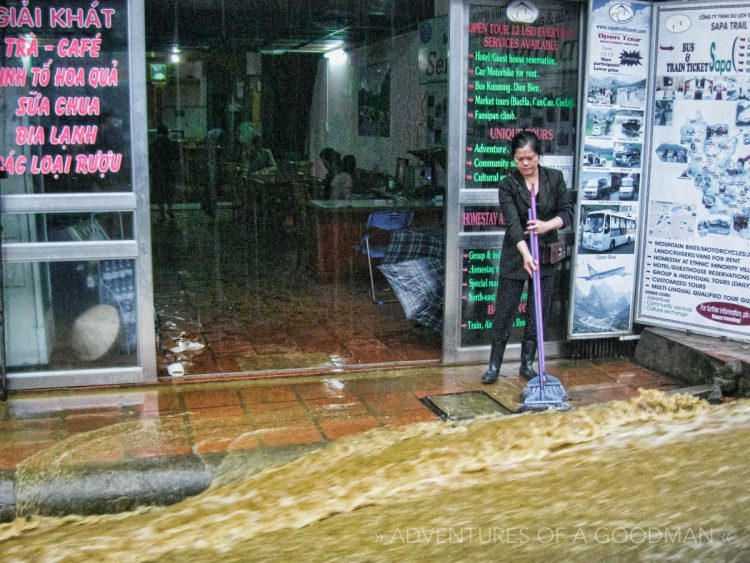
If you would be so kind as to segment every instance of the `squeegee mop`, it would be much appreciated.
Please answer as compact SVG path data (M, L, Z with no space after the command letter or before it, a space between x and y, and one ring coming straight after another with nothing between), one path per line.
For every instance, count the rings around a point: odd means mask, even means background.
M535 317L537 333L537 339L539 374L530 380L522 393L523 403L517 412L541 411L549 409L568 410L572 407L567 403L567 394L561 382L556 378L547 374L545 370L541 286L538 236L534 231L530 231L531 252L537 267L532 276L534 293ZM536 196L536 187L532 185L531 196L531 207L529 211L529 218L537 221Z

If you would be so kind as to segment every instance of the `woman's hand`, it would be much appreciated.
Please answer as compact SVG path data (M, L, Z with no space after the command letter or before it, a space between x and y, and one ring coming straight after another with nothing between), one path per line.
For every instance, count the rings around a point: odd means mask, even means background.
M533 272L537 270L538 266L531 253L525 241L520 241L517 245L517 250L521 253L523 261L523 267L530 277L533 277Z
M526 271L530 277L533 277L533 273L539 268L536 262L530 253L523 256L523 266Z
M526 233L533 231L538 235L542 235L548 232L562 228L562 221L559 217L555 217L548 221L538 220L529 220L527 223L527 228Z
M526 228L526 233L534 231L537 235L541 235L551 230L549 227L548 222L540 220L528 220Z

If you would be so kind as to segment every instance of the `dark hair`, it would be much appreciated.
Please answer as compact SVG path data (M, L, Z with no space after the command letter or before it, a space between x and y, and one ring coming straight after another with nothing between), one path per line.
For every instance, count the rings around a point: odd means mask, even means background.
M157 127L157 135L163 137L168 137L169 134L168 129L164 124L162 124Z
M325 166L328 171L332 170L333 168L340 169L341 161L341 157L340 153L329 147L325 147L320 151L319 155Z
M517 150L527 146L538 155L542 156L542 145L540 140L536 134L528 130L522 130L513 137L511 141L511 154L514 155Z
M349 155L344 156L342 162L342 166L343 170L350 173L354 173L356 169L357 164L356 159L353 155L349 154Z

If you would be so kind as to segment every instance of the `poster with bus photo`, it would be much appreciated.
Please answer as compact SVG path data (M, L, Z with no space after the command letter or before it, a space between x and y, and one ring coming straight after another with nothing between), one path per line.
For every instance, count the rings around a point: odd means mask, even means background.
M634 255L635 245L638 224L634 205L582 205L578 227L578 255L593 254Z
M649 128L645 115L648 90L648 61L650 50L651 4L644 2L628 2L591 0L589 17L591 42L587 53L586 99L583 111L585 125L580 162L573 268L574 282L571 286L572 313L569 317L568 337L572 339L628 334L632 325L632 299L634 282L636 231L639 225L638 214L639 186L645 159L644 150L645 131Z

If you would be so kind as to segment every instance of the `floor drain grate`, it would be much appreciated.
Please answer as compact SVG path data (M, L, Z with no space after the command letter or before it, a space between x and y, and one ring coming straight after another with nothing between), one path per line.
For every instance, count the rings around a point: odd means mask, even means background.
M505 415L513 413L484 391L468 391L462 392L433 395L422 398L422 402L427 406L438 416L444 420L468 420L478 416L496 414Z

